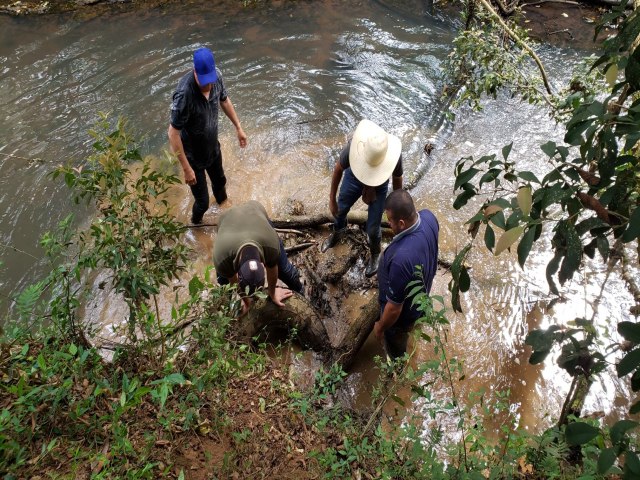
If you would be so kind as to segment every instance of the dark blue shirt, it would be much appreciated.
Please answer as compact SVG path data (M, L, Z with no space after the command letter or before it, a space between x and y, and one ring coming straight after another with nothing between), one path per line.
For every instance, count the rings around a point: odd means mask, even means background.
M427 209L418 212L418 222L408 229L395 236L382 255L378 272L379 298L381 309L389 301L395 304L403 304L400 316L396 323L397 326L407 326L414 322L420 315L416 306L412 306L413 298L406 298L410 290L407 286L410 282L420 278L416 273L416 266L420 266L422 272L424 287L423 291L430 292L437 268L439 223L433 213Z
M219 103L227 99L227 94L220 71L216 69L218 79L212 86L208 99L202 94L194 76L193 72L188 73L180 80L174 93L171 109L171 125L180 132L184 150L191 167L200 169L210 167L219 154L218 129Z

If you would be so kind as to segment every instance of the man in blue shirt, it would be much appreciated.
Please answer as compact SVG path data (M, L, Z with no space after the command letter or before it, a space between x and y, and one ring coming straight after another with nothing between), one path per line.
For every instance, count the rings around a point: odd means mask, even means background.
M406 351L409 334L420 314L412 303L413 298L408 298L408 283L421 278L416 272L416 267L420 270L425 293L430 293L437 267L439 223L433 213L427 209L416 212L415 205L409 193L403 190L395 190L386 199L384 209L395 237L383 253L378 272L379 298L381 309L380 319L374 324L374 334L381 342L384 337L387 353L394 359L402 356Z
M192 210L191 223L197 224L202 222L202 218L209 206L209 193L206 177L208 175L212 184L213 193L217 203L221 204L227 199L226 184L218 135L218 115L220 107L236 128L237 136L241 148L246 147L247 139L227 92L220 72L216 67L213 54L208 48L199 48L193 55L194 68L180 80L173 95L170 124L168 130L168 134L171 151L176 155L184 171L185 183L190 187L195 200Z

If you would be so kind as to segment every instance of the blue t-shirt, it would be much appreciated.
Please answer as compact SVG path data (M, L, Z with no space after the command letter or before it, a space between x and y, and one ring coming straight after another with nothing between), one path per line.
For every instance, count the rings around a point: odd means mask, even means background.
M379 294L379 301L382 309L388 301L397 304L404 304L400 316L396 323L397 326L407 326L414 322L421 315L412 304L413 298L406 298L410 290L406 287L410 282L419 278L416 274L416 266L421 266L425 292L430 292L437 268L439 223L433 213L427 209L419 211L418 221L409 229L395 236L382 255L378 272Z
M171 110L171 117L170 124L180 132L184 150L191 167L199 169L209 167L219 155L218 130L219 103L227 100L227 94L220 71L216 69L217 80L213 85L208 99L202 94L192 71L181 78L173 95Z

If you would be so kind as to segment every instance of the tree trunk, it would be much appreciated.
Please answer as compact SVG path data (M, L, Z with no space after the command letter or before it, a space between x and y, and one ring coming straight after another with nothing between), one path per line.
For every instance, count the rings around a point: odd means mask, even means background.
M344 336L332 350L328 358L328 363L339 363L345 371L350 367L359 351L371 332L375 322L379 319L380 306L378 300L378 296L374 295L361 309L361 311L357 318L350 324Z
M240 335L248 340L264 329L284 329L295 334L296 339L300 342L303 347L309 348L323 355L327 364L338 363L346 370L350 367L360 349L366 340L378 318L379 308L377 296L373 297L368 303L363 306L359 315L348 327L343 337L337 341L335 345L331 342L321 317L315 309L304 297L299 294L295 294L285 301L285 307L279 308L271 300L260 300L255 303L247 314L238 321L238 331Z
M285 306L281 308L276 306L270 299L262 299L255 302L245 316L239 319L237 332L248 340L266 328L273 329L282 329L295 333L296 337L303 347L308 348L320 353L325 353L331 349L331 343L325 327L320 316L313 306L312 307L302 295L295 294L285 301Z

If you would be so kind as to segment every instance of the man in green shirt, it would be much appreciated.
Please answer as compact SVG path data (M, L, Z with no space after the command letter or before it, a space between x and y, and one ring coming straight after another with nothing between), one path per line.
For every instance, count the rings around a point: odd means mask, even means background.
M268 295L277 306L284 306L283 301L294 293L290 290L303 293L298 271L288 259L281 240L272 225L263 206L258 201L250 201L244 204L230 208L221 215L218 224L218 233L213 250L213 260L220 284L237 283L242 293L249 292L250 294L264 285L266 269L267 289ZM275 287L279 277L291 290ZM243 295L244 311L249 307L249 299Z

